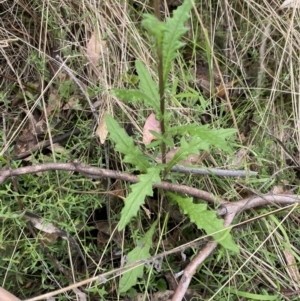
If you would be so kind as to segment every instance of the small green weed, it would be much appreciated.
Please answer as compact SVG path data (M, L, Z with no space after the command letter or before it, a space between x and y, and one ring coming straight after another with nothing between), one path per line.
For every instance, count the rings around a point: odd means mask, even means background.
M141 148L135 145L133 140L110 114L106 116L106 121L111 140L115 143L116 149L124 155L124 162L132 164L141 173L138 183L131 185L131 191L125 201L125 205L121 213L121 219L119 225L119 230L123 229L137 214L141 205L143 205L146 196L153 196L153 184L158 183L167 178L172 179L170 172L171 168L190 154L196 154L201 150L209 151L212 146L229 153L233 152L226 139L236 132L232 129L223 129L215 130L196 123L170 127L168 122L171 117L169 111L164 109L167 103L166 99L173 98L179 98L175 91L172 92L172 84L169 79L169 75L180 48L184 45L180 40L187 30L185 25L192 7L190 0L185 0L182 5L173 12L173 17L168 19L164 22L159 21L155 16L146 14L142 23L143 27L151 34L155 42L155 48L157 55L157 62L158 68L157 72L158 82L154 80L143 63L137 59L135 64L139 81L139 89L132 89L128 90L114 89L113 94L124 101L131 102L143 102L146 107L154 111L160 123L160 132L152 133L158 140L147 147L159 147L162 155L162 164L155 164L151 158L144 154ZM196 224L199 229L203 229L224 247L238 253L238 248L228 231L224 234L222 220L218 219L215 212L208 210L206 204L194 204L192 199L187 199L175 194L167 194L168 198L176 202L182 210ZM151 242L151 237L155 227L156 221L140 243L143 247L139 246L130 252L130 262L142 259L140 254L148 253ZM143 266L141 266L124 275L120 282L120 292L126 292L137 283L137 278L142 276ZM179 150L170 162L166 163L166 149L175 146L175 137L180 137ZM147 250L143 250L147 245Z

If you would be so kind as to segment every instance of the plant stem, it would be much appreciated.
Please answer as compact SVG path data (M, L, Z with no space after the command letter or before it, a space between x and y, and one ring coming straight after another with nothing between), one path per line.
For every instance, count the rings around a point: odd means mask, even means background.
M163 71L162 52L161 46L159 46L157 50L157 52L159 59L158 65L159 83L160 105L161 118L160 123L161 135L162 133L163 138L165 138L165 103L164 86ZM166 144L163 140L161 145L162 159L162 163L166 165Z
M164 87L163 68L163 64L162 45L162 41L158 41L157 46L158 69L159 88L160 100L160 110L161 114L160 119L160 127L161 133L163 138L165 138L165 120L164 116L165 112L165 98ZM160 0L154 0L154 7L155 15L159 21L161 19L160 12ZM162 163L166 165L166 144L163 140L161 146L162 159Z
M153 2L154 8L154 13L158 20L162 19L161 18L160 13L160 0L154 0L154 4Z

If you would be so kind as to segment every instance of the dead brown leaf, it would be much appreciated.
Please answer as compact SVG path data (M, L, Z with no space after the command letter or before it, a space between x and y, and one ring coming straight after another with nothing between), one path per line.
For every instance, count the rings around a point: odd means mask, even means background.
M107 42L101 38L100 34L96 29L92 34L90 39L87 45L86 55L88 60L92 66L93 71L95 72L98 77L101 73L101 69L99 66L101 59L101 57L104 53L105 55L108 53Z
M20 136L19 137L16 142L14 149L15 155L18 156L23 153L31 149L32 149L32 147L36 145L38 141L38 135L42 135L45 131L46 129L45 125L41 119L40 121L40 117L39 114L34 113L34 114L30 111L25 110L28 116L29 121L28 121L26 125L23 129Z
M297 265L297 263L293 254L287 249L285 249L284 252L285 258L287 263L287 267L286 268L292 280L293 279L296 282L294 283L299 283L300 278L300 274Z
M152 140L155 140L156 138L149 130L154 131L158 133L160 133L160 125L159 121L156 120L156 117L154 113L151 113L147 119L143 128L143 143L146 145L150 144Z
M96 130L96 135L98 135L100 140L100 143L103 144L104 144L108 134L107 125L106 127L105 117L107 114L107 112L104 112L98 126Z
M216 87L215 88L215 93L217 97L222 98L226 95L225 94L226 89L230 89L234 87L234 84L238 81L234 80L224 85L222 83Z

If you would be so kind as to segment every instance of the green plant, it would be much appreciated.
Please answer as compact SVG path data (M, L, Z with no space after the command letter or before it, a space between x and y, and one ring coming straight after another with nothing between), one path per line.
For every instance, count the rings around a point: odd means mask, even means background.
M137 214L140 207L144 202L146 196L153 196L153 184L158 183L164 179L171 178L170 169L181 160L187 158L188 155L197 153L201 150L209 151L212 146L229 153L233 152L226 139L236 131L232 129L210 129L206 126L200 125L196 123L192 124L173 127L169 127L170 113L165 108L167 98L176 98L176 94L170 95L172 86L168 77L179 50L184 44L180 40L187 30L185 23L189 17L189 13L192 7L190 0L185 0L182 5L173 12L173 17L161 22L157 17L148 14L144 15L143 26L154 38L158 66L157 71L158 81L154 80L145 66L141 61L137 60L135 64L139 81L139 88L127 90L114 89L113 94L124 101L131 102L143 102L146 107L154 111L160 123L160 133L152 132L158 140L148 146L153 147L160 147L162 158L162 164L156 163L141 150L112 116L106 115L106 123L111 139L115 144L115 149L124 155L124 162L132 164L136 170L141 172L138 183L131 185L131 191L125 201L125 205L121 213L121 219L119 225L119 230L123 229ZM218 219L215 212L207 209L207 204L194 204L192 199L184 198L176 194L167 194L168 198L176 202L179 206L199 228L204 230L224 247L238 253L238 248L228 231L224 232L222 220ZM143 267L135 271L135 277L130 278L126 273L120 283L120 291L125 292L135 285L137 277L141 277ZM180 137L179 150L170 162L166 162L166 149L175 145L175 136ZM140 259L141 252L134 249L131 253L131 261ZM146 234L143 243L149 244L150 230ZM152 234L154 225L150 228ZM148 255L149 249L145 251ZM128 285L128 279L131 280Z

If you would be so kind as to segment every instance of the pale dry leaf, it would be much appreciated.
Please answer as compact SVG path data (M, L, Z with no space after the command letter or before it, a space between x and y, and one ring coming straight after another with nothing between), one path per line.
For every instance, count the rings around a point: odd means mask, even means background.
M96 135L98 135L100 140L100 143L103 144L104 144L108 134L107 125L106 127L105 117L107 114L107 112L104 112L98 126L96 130Z
M299 283L300 277L299 270L298 270L296 261L294 255L287 249L285 249L284 252L285 258L287 263L287 267L286 267L289 274L291 278L292 279L297 283Z
M30 221L33 226L34 227L39 230L50 234L56 233L62 231L59 229L51 223L49 222L45 222L45 220L37 215L30 212L26 212L24 216L24 219L26 219Z
M272 188L272 193L275 194L283 194L285 193L284 188L283 186L279 185L275 186Z
M231 81L224 86L222 83L215 88L215 93L217 97L222 98L225 96L225 90L228 89L233 88L235 83L237 82L235 81Z
M28 220L31 222L32 226L41 231L39 238L42 239L43 243L45 244L49 244L54 242L57 241L60 230L51 223L45 223L44 219L30 212L26 212L23 218Z
M280 7L279 8L279 9L290 8L300 8L300 0L288 0L284 1Z
M153 141L151 140L155 140L156 138L149 130L154 131L158 133L161 133L160 129L160 125L159 121L156 120L156 117L154 113L151 113L147 119L143 128L143 143L146 145L150 144Z
M101 99L99 99L93 103L93 107L96 108L101 107L99 106L103 104L103 100Z
M87 49L86 54L89 61L92 65L97 66L98 66L100 59L101 51L101 47L100 38L97 32L95 31L94 31L88 43L87 44Z
M59 237L66 240L75 248L85 264L86 266L85 258L76 240L72 237L67 235L67 233L63 230L55 226L53 223L45 221L45 219L31 212L26 211L22 218L30 222L33 227L41 231L39 234L44 243L46 244L55 242L58 238ZM2 300L1 297L0 300Z
M100 33L96 30L95 30L92 35L87 45L86 55L88 60L91 64L92 65L94 70L96 71L98 76L100 75L101 71L99 67L100 60L101 58L101 54L107 54L108 52L107 46L107 42L101 39Z

